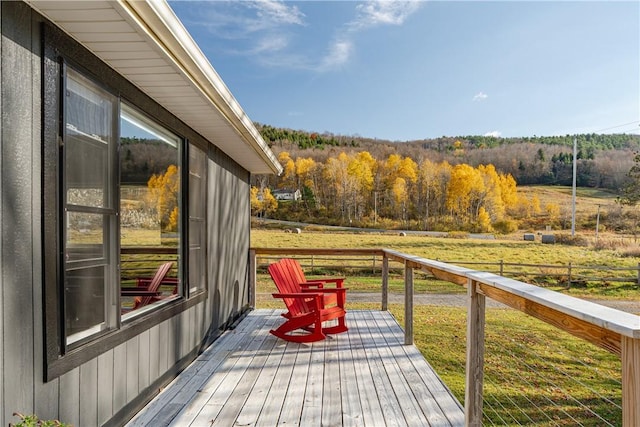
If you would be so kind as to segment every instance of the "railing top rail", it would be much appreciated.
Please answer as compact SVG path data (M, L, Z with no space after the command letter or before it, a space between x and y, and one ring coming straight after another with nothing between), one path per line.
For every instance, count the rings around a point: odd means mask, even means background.
M385 253L392 259L400 262L407 261L412 263L433 273L438 277L438 270L456 279L455 283L464 284L469 279L500 290L554 311L564 314L596 326L605 330L612 331L631 338L640 338L640 316L607 307L581 299L504 277L491 273L474 270L403 253L398 251L385 249ZM452 278L442 277L448 280Z
M364 256L371 255L376 255L381 256L384 254L384 250L379 248L250 248L258 255L360 255Z
M485 284L518 296L546 307L605 329L633 338L640 338L640 316L636 315L561 293L539 287L515 280L490 273L476 271L466 275L469 279Z

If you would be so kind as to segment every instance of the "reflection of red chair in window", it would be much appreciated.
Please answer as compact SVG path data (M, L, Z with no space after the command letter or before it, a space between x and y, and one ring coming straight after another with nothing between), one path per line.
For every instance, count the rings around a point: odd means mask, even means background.
M166 277L174 263L171 261L165 263L160 266L152 278L146 278L142 277L136 279L136 287L126 288L121 288L121 296L126 297L133 297L133 307L121 310L127 312L140 308L168 297L160 290L160 285L168 285L173 286L173 295L177 294L178 278Z

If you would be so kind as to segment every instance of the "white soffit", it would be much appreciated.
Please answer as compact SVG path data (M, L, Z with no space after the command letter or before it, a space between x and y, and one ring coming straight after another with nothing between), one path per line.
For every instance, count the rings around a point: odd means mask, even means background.
M30 5L95 54L111 67L223 151L250 172L256 174L281 173L282 167L253 124L169 6L164 0L73 1L31 0Z

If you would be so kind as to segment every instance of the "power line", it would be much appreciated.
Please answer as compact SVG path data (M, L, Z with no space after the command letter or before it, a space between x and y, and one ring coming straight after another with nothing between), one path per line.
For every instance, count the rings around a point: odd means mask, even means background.
M636 120L634 121L618 125L613 126L595 131L592 133L598 133L622 127L625 127L631 125L640 124L640 121Z

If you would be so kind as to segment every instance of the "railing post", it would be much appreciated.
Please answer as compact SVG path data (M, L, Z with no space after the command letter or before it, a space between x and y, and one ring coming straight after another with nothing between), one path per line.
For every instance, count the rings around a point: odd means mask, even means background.
M624 336L622 338L621 356L622 366L622 425L625 427L635 427L640 425L640 338L632 338Z
M405 260L405 279L404 277L405 285L405 345L411 345L414 343L413 322L413 300L414 286L413 267Z
M481 427L483 415L483 378L484 356L485 304L485 296L477 292L476 283L469 278L467 285L468 315L467 313L467 340L466 375L465 400L465 426L470 427Z
M381 311L388 311L388 297L389 275L389 260L386 253L384 252L382 262L382 284L381 307Z
M254 249L250 249L249 254L249 303L250 307L255 308L256 306L256 298L257 276L257 261L256 252Z

